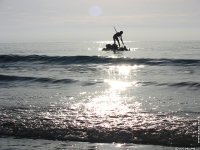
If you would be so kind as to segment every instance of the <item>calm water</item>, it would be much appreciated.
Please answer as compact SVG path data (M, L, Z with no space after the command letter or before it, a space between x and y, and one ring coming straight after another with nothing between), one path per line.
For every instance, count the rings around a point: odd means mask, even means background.
M0 137L8 137L43 139L85 142L108 143L116 142L127 143L152 144L170 146L199 147L198 140L198 121L200 118L200 41L166 42L126 42L127 47L131 47L131 51L117 53L100 51L105 46L106 41L92 42L41 43L0 43Z

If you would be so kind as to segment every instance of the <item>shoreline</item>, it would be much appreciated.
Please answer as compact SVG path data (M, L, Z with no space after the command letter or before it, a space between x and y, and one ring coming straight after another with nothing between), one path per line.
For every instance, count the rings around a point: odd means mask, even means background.
M30 150L38 149L36 150L47 150L45 149L51 150L55 150L59 149L66 150L78 149L87 150L87 149L94 150L96 149L101 150L113 150L123 149L146 150L193 150L200 150L200 147L196 148L188 147L189 148L183 147L172 147L156 145L133 144L131 143L94 143L84 142L64 141L36 139L19 138L11 137L0 137L0 149L3 150L14 149L25 150L29 149Z

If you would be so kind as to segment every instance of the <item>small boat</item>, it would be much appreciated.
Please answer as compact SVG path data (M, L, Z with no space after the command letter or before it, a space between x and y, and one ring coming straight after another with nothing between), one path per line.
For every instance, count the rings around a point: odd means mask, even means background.
M118 45L114 44L106 44L106 47L101 50L106 51L130 51L130 47L129 50L126 46L122 47L118 47Z

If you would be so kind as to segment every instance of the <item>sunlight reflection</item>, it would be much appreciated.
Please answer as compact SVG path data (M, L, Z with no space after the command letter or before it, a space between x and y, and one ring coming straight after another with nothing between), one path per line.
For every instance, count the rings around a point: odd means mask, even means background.
M84 92L80 92L80 96L86 100L80 103L75 104L74 107L79 109L78 113L79 112L80 112L86 115L90 118L90 117L95 116L98 118L116 117L120 116L127 115L131 112L132 113L136 113L140 111L141 111L141 103L138 102L134 96L130 94L131 89L132 90L136 90L138 86L139 82L135 79L135 74L140 70L138 69L144 67L140 65L117 65L113 66L108 66L105 70L104 80L103 80L106 85L108 85L108 88L104 88L106 89L102 91L96 91L92 93ZM108 127L106 124L104 125Z
M131 66L121 65L123 66L117 66L117 67L119 74L127 76L129 75L131 70Z
M123 91L127 89L127 88L132 86L133 85L137 86L137 81L129 82L122 81L114 80L105 79L104 82L108 83L110 85L110 89L109 90L113 91L114 90L118 90Z
M94 112L96 116L97 115L99 116L112 115L116 115L116 113L121 115L126 114L129 109L126 104L123 103L123 101L121 101L121 97L119 95L115 94L111 94L109 95L103 95L93 98L91 102L87 104L87 109L90 110L89 113Z
M132 65L134 66L126 65L119 65L117 66L110 66L108 70L108 74L114 76L112 77L116 77L116 72L120 77L120 75L123 76L127 76L125 77L129 76L131 79L132 75L131 77L131 72L135 72L134 73L139 71L139 69L145 67L142 65Z
M118 148L120 148L125 144L121 144L120 143L116 144L117 149Z
M112 43L114 41L96 41L93 43L102 44Z
M134 66L126 65L119 65L115 66L109 66L106 70L107 75L108 73L108 78L104 79L104 83L108 84L110 88L106 89L103 93L100 93L93 97L87 98L91 100L84 106L86 107L89 114L92 112L96 115L99 116L110 116L125 115L129 112L136 112L140 111L140 107L141 105L139 102L135 101L135 97L134 96L130 96L129 92L131 87L137 87L138 85L138 81L134 80L133 77L132 73L136 73L137 72L139 68L143 67L144 66L132 65Z

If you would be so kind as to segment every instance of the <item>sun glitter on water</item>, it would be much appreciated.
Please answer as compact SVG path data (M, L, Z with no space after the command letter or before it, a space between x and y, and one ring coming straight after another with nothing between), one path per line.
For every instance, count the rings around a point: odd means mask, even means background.
M110 66L107 68L105 68L105 76L104 83L108 85L108 89L107 87L104 92L99 92L97 91L95 96L90 97L90 101L86 104L85 103L85 107L88 113L92 113L98 116L123 115L134 110L132 108L136 109L134 111L140 110L140 103L136 102L134 98L129 95L129 88L133 87L137 88L138 85L136 80L134 80L134 78L131 73L136 73L138 69L142 67L143 66L139 66L135 65L133 66L127 65L119 65L115 66ZM130 111L130 105L126 103L128 102L126 101L132 101L131 107Z

